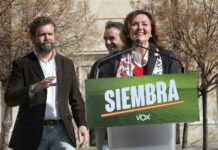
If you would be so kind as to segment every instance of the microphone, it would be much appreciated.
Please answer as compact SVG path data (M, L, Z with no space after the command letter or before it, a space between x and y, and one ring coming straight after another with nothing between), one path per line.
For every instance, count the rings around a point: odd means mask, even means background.
M136 47L140 47L145 49L149 51L154 53L158 53L158 54L166 57L176 61L180 64L181 68L181 72L184 73L185 72L184 67L181 61L178 59L174 57L172 57L163 53L157 49L147 48L139 44L142 42L138 39L136 39L134 43Z
M96 67L97 68L95 72L95 78L96 80L99 76L99 66L101 63L113 58L117 56L119 56L125 53L131 52L135 47L135 44L134 46L126 50L118 51L115 52L110 55L107 56L101 59L97 62Z

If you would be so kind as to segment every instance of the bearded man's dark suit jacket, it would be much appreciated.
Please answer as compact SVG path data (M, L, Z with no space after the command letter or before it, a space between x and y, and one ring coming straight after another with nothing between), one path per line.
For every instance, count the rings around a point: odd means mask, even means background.
M43 124L46 105L46 97L47 91L46 89L32 97L30 100L29 95L29 91L30 85L40 81L45 78L44 76L38 60L33 52L18 60L13 62L13 68L6 92L5 97L5 101L8 106L19 106L19 109L17 117L9 146L16 150L36 150L40 142L43 128ZM73 62L60 54L56 53L55 60L56 64L57 76L57 98L59 109L60 116L64 123L64 126L74 146L76 146L76 142L74 132L74 128L72 122L72 117L73 117L78 127L82 125L86 125L84 107L84 102L81 96L78 86L75 70ZM70 111L69 103L71 107Z

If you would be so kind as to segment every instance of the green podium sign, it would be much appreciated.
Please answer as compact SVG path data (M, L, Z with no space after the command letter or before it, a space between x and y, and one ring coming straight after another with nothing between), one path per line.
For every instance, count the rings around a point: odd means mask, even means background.
M145 124L176 123L177 122L191 122L199 120L199 110L197 94L197 81L195 73L187 73L185 74L171 74L155 76L130 77L126 78L110 78L92 79L86 80L85 86L86 92L86 108L88 127L91 128L134 125Z

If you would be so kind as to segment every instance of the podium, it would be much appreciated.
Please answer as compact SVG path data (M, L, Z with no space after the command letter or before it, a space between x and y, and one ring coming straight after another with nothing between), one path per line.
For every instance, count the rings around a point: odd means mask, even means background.
M108 138L109 150L161 150L175 150L176 148L176 125L174 124L157 124L153 125L141 125L133 126L115 127L111 127L107 129L108 133Z
M93 80L86 80L86 109L88 125L89 128L101 128L108 127L108 142L110 150L176 150L176 127L175 123L180 122L191 122L199 120L199 110L197 94L197 82L196 75L192 73L188 73L186 74L169 74L158 76L147 76L123 78L109 78Z

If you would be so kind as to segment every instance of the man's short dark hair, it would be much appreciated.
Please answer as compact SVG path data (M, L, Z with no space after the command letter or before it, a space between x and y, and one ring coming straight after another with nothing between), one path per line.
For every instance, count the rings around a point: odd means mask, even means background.
M109 21L106 23L105 29L108 29L113 27L114 28L118 29L119 31L123 30L124 26L121 22Z
M40 17L35 18L31 24L29 26L29 31L31 36L35 36L36 29L41 26L47 25L48 24L52 24L54 27L55 33L56 31L56 26L53 20L49 17L44 16L40 16Z

